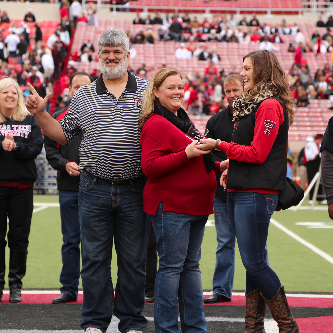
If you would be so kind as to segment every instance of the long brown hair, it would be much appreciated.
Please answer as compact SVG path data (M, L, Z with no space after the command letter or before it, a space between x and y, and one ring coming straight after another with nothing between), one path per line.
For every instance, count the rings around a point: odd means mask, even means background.
M247 54L243 59L243 61L248 57L251 59L253 67L253 78L254 86L250 88L249 95L249 99L253 98L258 92L258 88L263 84L270 83L274 85L277 89L278 95L283 101L285 105L288 112L289 125L292 125L294 118L294 103L284 71L277 58L273 52L265 50L260 51L254 51Z
M155 72L151 78L145 91L143 95L142 104L142 113L139 118L139 127L141 130L145 123L153 113L154 109L154 104L155 100L159 100L155 96L153 92L154 86L157 90L160 87L166 78L173 75L177 75L182 78L181 74L176 70L169 68L161 68Z

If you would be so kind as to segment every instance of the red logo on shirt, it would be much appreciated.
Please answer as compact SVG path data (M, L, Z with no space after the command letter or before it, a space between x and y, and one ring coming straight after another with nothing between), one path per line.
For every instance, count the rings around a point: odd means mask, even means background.
M139 99L134 99L135 103L136 103L136 107L139 107L141 104L141 100Z
M276 126L276 122L269 120L265 120L264 123L264 125L266 128L264 132L264 134L269 135L271 134L271 129L275 127Z

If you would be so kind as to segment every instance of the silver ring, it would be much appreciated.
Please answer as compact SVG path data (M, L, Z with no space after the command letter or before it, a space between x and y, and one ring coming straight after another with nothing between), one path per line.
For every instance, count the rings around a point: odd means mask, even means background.
M71 175L72 173L73 172L68 173Z

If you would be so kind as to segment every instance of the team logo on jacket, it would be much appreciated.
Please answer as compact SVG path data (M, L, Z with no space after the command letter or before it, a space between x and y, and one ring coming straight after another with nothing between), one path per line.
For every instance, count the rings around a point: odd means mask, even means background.
M266 128L264 132L264 134L269 135L271 134L271 129L275 127L276 126L276 122L269 120L265 120L264 123L265 128Z

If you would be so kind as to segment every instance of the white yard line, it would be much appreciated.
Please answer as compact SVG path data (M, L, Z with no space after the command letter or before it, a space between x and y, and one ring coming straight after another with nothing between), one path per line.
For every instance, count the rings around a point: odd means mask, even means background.
M34 203L34 207L38 207L40 208L36 208L33 210L33 214L34 213L38 212L47 208L54 207L59 207L59 203Z
M303 245L307 247L311 250L319 255L326 260L332 264L333 264L333 257L326 253L321 250L305 240L296 234L285 227L275 220L273 219L271 219L271 223L281 230L294 239L299 242Z
M39 202L35 203L34 201L34 206L38 206L45 207L43 206L48 207L59 207L59 203L37 203Z
M291 294L287 294L288 297L292 297L313 298L332 298L333 300L333 295L321 294L303 294L305 293L298 294L295 293ZM51 295L55 295L59 294L59 290L22 290L22 294L30 294ZM233 296L245 296L245 292L233 292ZM212 295L212 291L208 292L203 292L203 295L209 296ZM4 290L3 293L5 294L9 294L9 290ZM78 294L83 294L83 291L79 291Z

